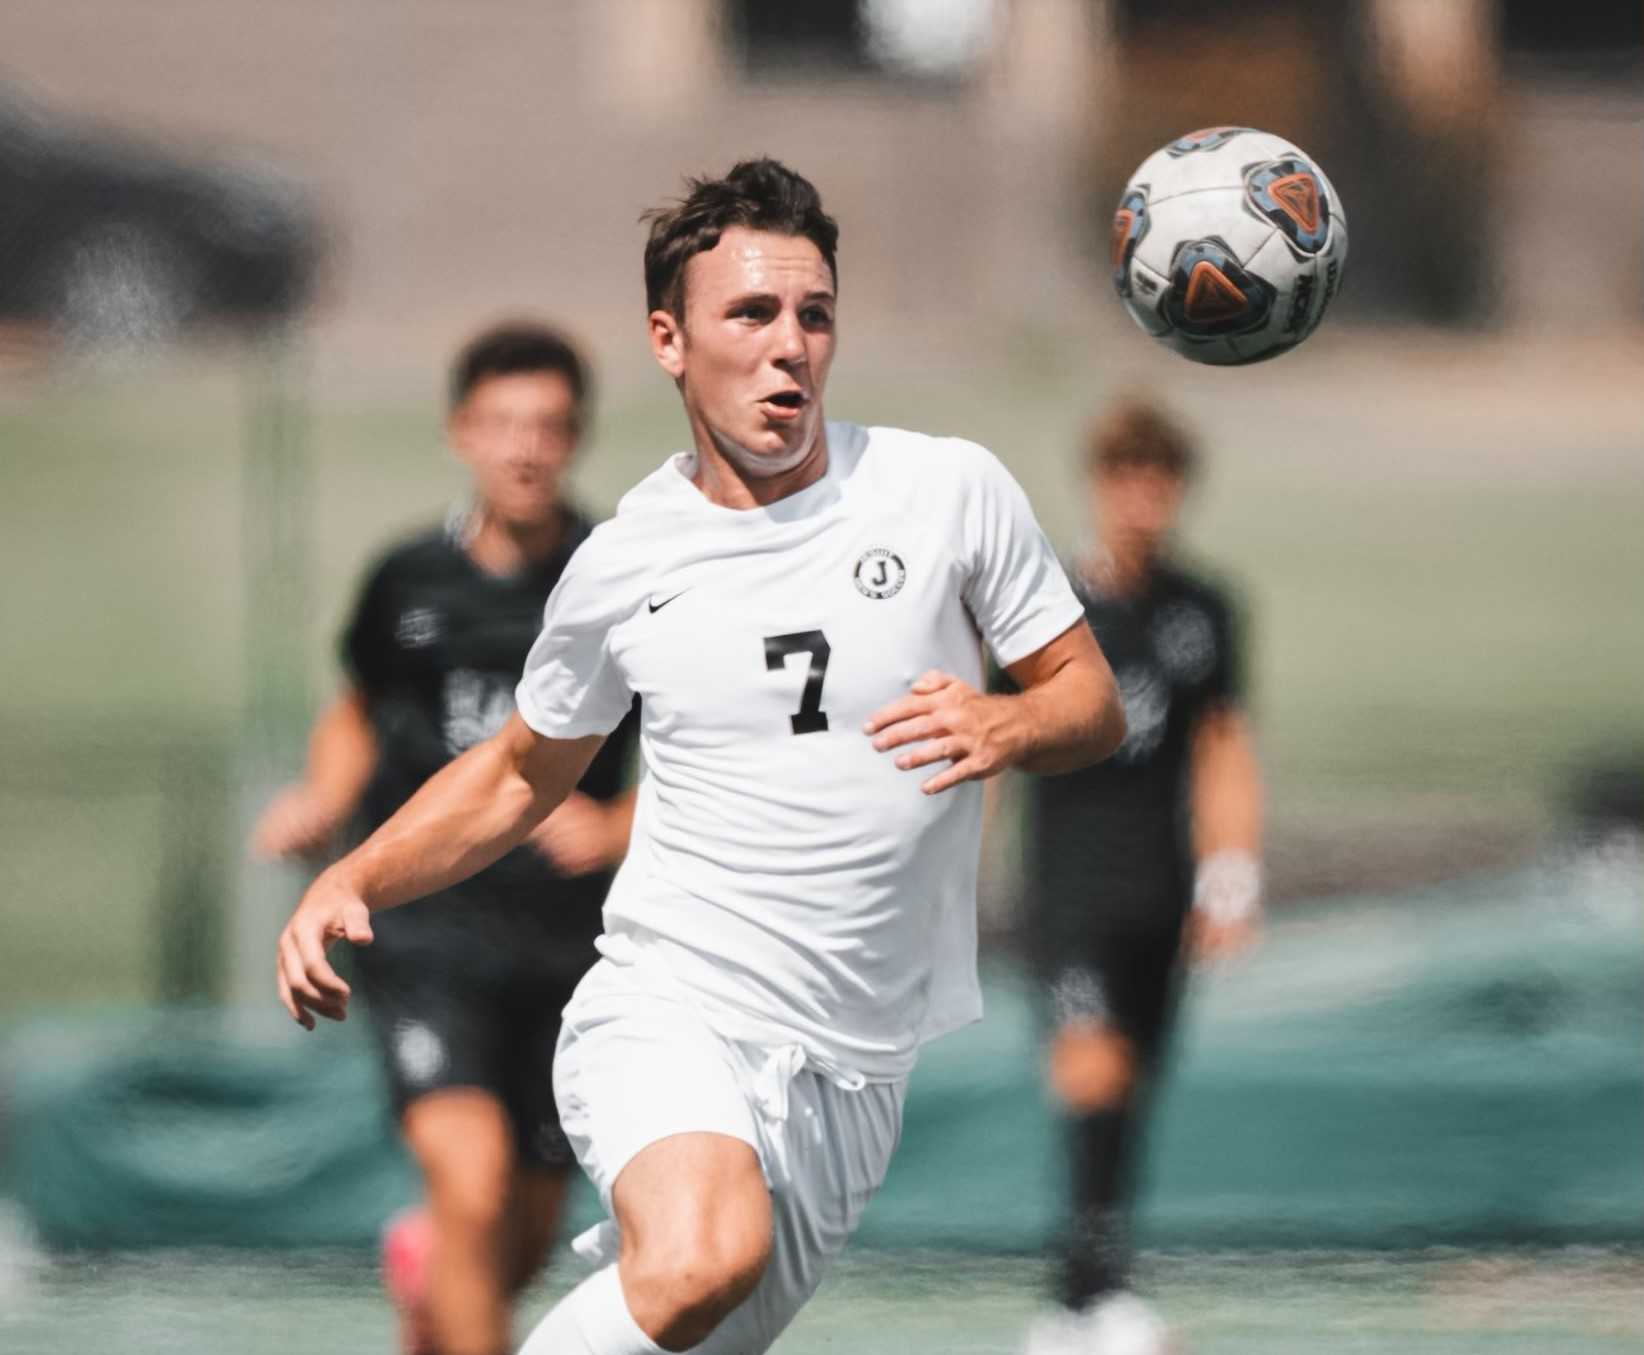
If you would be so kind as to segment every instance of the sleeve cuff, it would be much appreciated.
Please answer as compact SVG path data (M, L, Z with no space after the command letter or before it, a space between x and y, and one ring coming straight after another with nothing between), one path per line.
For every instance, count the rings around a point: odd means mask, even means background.
M516 692L516 707L524 723L542 737L563 740L577 739L594 735L606 736L620 723L621 715L611 720L605 720L590 712L580 712L569 715L561 715L544 710L524 692Z
M1009 633L990 644L996 663L1004 669L1036 652L1085 619L1084 608L1070 595L1063 604L1032 616L1012 628Z

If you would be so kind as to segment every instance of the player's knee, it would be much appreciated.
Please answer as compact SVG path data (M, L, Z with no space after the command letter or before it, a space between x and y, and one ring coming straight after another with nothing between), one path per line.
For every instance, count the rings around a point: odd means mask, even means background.
M689 1257L680 1258L675 1271L678 1300L682 1315L701 1321L716 1324L743 1302L759 1283L769 1259L768 1247L761 1247L749 1238L719 1244Z
M442 1227L458 1228L465 1232L489 1234L500 1233L508 1222L508 1204L505 1178L468 1173L454 1173L440 1181L430 1180L430 1202L437 1224Z
M509 1223L510 1189L513 1175L510 1162L505 1155L481 1152L470 1155L451 1153L421 1156L431 1210L439 1227L489 1234L502 1230Z
M655 1341L671 1349L698 1344L754 1291L771 1259L769 1231L727 1223L702 1229L666 1248L641 1249L624 1268L624 1282L651 1320L642 1323Z
M1063 1028L1052 1042L1049 1065L1049 1080L1053 1092L1066 1108L1076 1113L1086 1114L1119 1106L1130 1099L1136 1076L1135 1052L1129 1040L1107 1027Z

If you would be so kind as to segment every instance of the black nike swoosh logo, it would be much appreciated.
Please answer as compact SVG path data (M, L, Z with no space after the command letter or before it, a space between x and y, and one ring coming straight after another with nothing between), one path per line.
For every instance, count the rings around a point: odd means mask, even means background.
M648 602L649 611L653 614L659 611L681 596L690 589L686 589L667 598L660 602L652 601Z

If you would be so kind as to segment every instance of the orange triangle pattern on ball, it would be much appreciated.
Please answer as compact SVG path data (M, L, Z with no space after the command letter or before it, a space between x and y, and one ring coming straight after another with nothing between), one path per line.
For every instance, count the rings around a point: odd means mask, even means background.
M1206 260L1201 260L1192 267L1187 283L1183 304L1185 316L1196 323L1211 323L1232 318L1243 312L1247 304L1246 296L1216 265Z
M1281 208L1306 232L1316 232L1320 225L1320 197L1317 182L1310 174L1298 173L1280 178L1269 185L1268 191Z

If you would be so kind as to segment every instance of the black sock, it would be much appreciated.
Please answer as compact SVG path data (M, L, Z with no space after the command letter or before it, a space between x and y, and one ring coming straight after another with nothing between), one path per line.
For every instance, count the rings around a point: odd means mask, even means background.
M1128 1161L1133 1115L1123 1107L1070 1118L1066 1122L1071 1169L1071 1216L1061 1241L1058 1298L1068 1308L1081 1309L1095 1300L1125 1287L1130 1261L1128 1214Z

